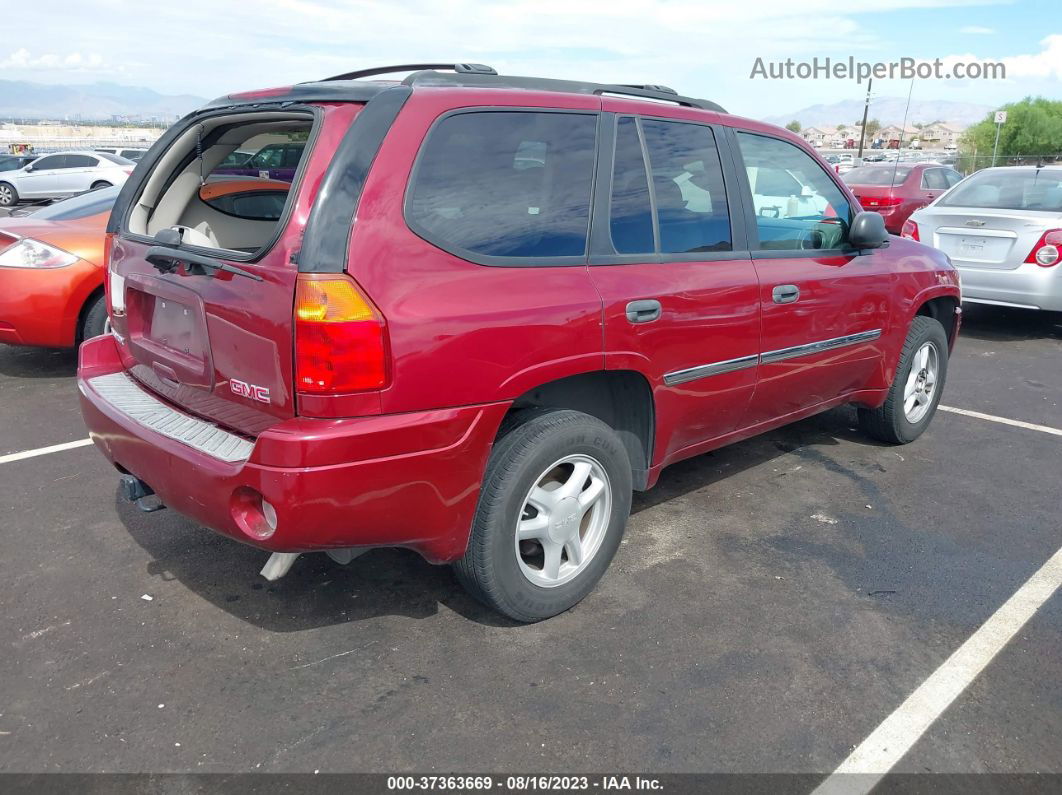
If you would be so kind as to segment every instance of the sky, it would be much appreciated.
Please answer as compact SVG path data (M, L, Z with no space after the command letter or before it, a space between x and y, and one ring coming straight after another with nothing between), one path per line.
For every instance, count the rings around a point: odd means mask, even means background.
M141 0L35 0L32 23L0 43L0 79L66 84L105 81L151 88L166 94L188 93L210 98L235 91L310 80L369 66L415 62L471 61L489 64L501 73L582 79L604 82L665 84L687 95L712 99L734 113L756 117L783 114L809 105L864 98L867 86L836 79L769 81L750 77L756 57L769 61L849 58L870 62L901 59L1001 60L1007 65L1007 80L916 80L912 91L915 99L960 101L995 106L1032 94L1062 100L1062 7L1057 0L757 0L753 2L704 0L514 0L499 2L456 0L166 0L152 3ZM874 96L906 96L912 81L874 81Z

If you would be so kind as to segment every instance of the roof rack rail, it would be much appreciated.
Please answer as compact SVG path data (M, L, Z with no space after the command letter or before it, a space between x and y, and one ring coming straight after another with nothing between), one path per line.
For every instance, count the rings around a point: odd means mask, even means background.
M459 74L474 74L497 75L496 70L489 66L483 64L469 63L453 63L445 64L434 63L430 64L411 64L376 67L354 71L325 78L319 82L349 80L386 74L440 69L451 70Z
M625 88L632 88L647 91L653 91L677 96L678 92L674 89L667 86L656 84L618 84Z
M462 86L488 88L519 88L528 90L553 91L599 95L610 94L662 101L726 114L725 109L713 101L683 96L667 86L648 84L643 85L627 84L603 84L559 79L502 75L491 73L458 71L454 75L426 69L409 74L402 83L409 85Z

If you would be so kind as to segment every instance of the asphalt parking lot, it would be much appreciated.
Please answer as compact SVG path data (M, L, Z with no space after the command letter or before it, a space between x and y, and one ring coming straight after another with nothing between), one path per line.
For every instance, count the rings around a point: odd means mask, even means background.
M571 612L533 626L511 625L467 598L445 568L431 567L411 552L378 550L343 568L321 555L302 557L287 577L271 585L257 575L266 554L219 537L168 511L145 514L117 501L117 474L91 446L0 464L0 605L4 674L0 679L0 772L137 771L783 772L830 773L1062 546L1058 512L1062 436L953 413L939 413L926 436L904 448L881 446L858 434L852 411L844 408L667 469L657 490L637 496L627 536L612 568L595 592ZM1056 592L905 754L895 771L1062 773L1062 592ZM964 330L951 362L945 405L1062 429L1062 317L968 306ZM73 379L75 354L0 347L0 456L84 438Z

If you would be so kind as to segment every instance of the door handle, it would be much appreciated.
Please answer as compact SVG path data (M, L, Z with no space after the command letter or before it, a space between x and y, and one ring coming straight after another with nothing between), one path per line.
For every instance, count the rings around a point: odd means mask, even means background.
M800 289L795 285L780 285L773 288L772 295L774 303L781 304L791 303L798 300L800 295Z
M662 310L660 302L654 299L646 299L629 302L626 306L626 316L629 322L634 323L645 323L653 321L657 319L661 316Z

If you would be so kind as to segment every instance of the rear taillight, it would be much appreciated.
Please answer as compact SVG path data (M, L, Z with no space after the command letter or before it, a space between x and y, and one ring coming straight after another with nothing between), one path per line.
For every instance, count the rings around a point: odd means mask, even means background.
M1027 263L1034 263L1042 267L1051 267L1057 264L1060 259L1059 249L1062 248L1062 229L1054 229L1045 232L1033 247L1025 261Z
M907 219L904 223L901 229L901 237L919 241L919 231L917 223L910 219Z
M323 278L305 275L297 281L294 316L295 328L295 362L297 390L304 393L325 394L344 393L378 389L386 386L388 375L388 357L385 320L382 315L350 278L339 276Z
M886 196L884 197L859 197L860 203L865 209L873 209L893 207L897 206L902 203L902 197Z

